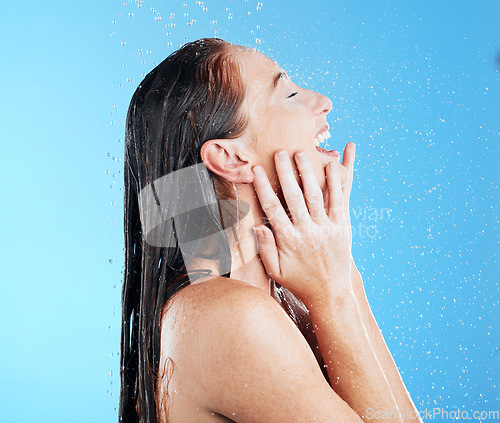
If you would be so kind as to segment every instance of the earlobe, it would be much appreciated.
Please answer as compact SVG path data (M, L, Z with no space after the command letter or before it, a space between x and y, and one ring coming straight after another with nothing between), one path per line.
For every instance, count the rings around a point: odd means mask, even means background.
M251 170L251 163L247 160L243 159L238 153L236 147L237 140L233 139L218 139L206 141L203 145L200 152L202 160L209 170L230 182L237 183L251 183L253 180L253 174Z

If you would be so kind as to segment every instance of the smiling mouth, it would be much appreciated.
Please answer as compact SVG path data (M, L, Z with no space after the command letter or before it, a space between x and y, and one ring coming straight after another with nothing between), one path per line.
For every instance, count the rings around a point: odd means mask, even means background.
M315 147L319 147L324 141L328 140L331 136L331 135L327 127L327 129L317 134L314 138Z

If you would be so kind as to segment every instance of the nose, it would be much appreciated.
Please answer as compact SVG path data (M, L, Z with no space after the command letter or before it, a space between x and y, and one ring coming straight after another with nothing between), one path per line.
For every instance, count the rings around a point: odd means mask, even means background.
M310 96L310 102L309 106L314 115L328 114L332 108L332 104L331 100L327 97L319 93L313 91L309 91Z

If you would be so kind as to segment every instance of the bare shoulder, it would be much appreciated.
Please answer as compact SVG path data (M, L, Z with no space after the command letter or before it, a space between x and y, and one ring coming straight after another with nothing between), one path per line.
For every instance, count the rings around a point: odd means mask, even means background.
M198 336L205 330L210 330L212 339L216 333L226 336L230 335L227 330L243 323L248 330L252 326L259 327L268 320L270 314L279 315L282 324L288 325L292 330L295 326L277 302L266 292L242 281L234 279L219 277L200 283L189 285L177 293L165 308L162 324L171 336L173 331L187 341L192 333ZM246 334L240 333L241 338Z
M235 279L220 277L203 282L190 285L178 292L175 296L172 302L171 307L175 309L181 308L187 312L189 312L190 318L197 319L201 318L204 320L196 322L200 324L210 324L211 322L204 319L210 316L217 319L224 316L231 315L235 317L248 313L255 307L269 308L277 312L281 312L282 310L278 303L267 293L245 282ZM167 311L171 308L167 306Z
M242 281L224 278L218 278L188 286L178 293L166 308L162 323L162 360L167 354L175 363L175 369L178 373L172 386L183 389L200 408L220 414L238 422L270 421L275 422L331 421L335 417L357 420L356 416L328 385L306 340L278 303L267 293Z
M193 355L185 356L181 351L206 348L209 343L212 352L215 344L218 349L224 344L231 349L238 345L252 349L255 344L255 332L262 332L262 326L279 331L280 327L286 325L291 332L296 331L300 340L301 334L277 302L266 292L242 281L229 278L219 277L207 281L187 286L177 293L166 305L162 318L162 349L171 353L175 352L177 356L182 356L183 363L188 366ZM211 359L207 356L202 358L197 357L195 361ZM252 345L243 345L248 342Z
M182 307L193 307L192 311L211 311L213 307L221 306L230 307L234 306L236 302L243 301L252 303L256 301L259 303L263 302L269 305L273 305L273 298L262 290L240 280L222 277L218 277L202 282L189 285L177 293L175 297L175 302L182 303Z

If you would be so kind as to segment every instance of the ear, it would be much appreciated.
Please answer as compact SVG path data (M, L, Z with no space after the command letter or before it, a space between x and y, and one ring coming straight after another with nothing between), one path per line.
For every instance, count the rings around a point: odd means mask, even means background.
M237 183L251 183L253 180L252 166L250 162L241 155L238 151L239 144L237 139L217 139L206 141L202 146L200 153L204 163L210 171L220 176L230 182Z

